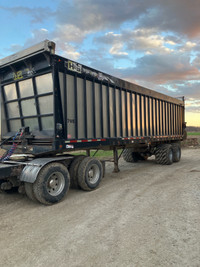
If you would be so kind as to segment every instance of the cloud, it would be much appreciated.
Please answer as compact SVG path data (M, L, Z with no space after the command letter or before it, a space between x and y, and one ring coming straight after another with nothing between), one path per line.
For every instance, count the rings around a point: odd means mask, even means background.
M49 31L47 29L43 28L35 30L34 29L31 33L31 37L27 39L23 45L15 44L10 44L12 45L4 50L9 51L9 53L14 53L19 52L19 51L32 46L36 44L45 40L45 39L49 39L50 35Z
M65 25L58 24L57 26L56 24L56 29L52 32L52 36L56 37L54 38L59 38L60 42L74 42L78 43L82 42L85 37L85 36L88 32L87 31L83 31L78 27L72 24L63 24Z
M57 53L68 58L75 60L100 70L170 95L175 96L186 95L187 101L191 101L189 108L199 106L194 103L194 99L200 100L199 92L200 68L200 31L199 0L188 1L184 0L113 0L103 0L99 1L89 0L60 0L57 10L53 11L48 7L39 8L21 7L18 6L10 8L0 6L0 8L10 12L15 16L23 15L28 16L35 28L37 23L41 23L52 17L57 20L54 27L50 29L43 25L38 29L32 29L32 37L28 38L23 47L14 42L9 49L12 53L46 39L56 41Z
M165 43L173 46L179 44L183 42L176 36L168 35L164 37L164 41Z
M30 47L36 44L45 40L46 39L52 39L48 37L50 37L50 33L47 29L43 28L39 28L41 29L33 30L31 33L31 37L27 39L23 46L20 50Z
M200 54L197 54L195 58L193 59L192 64L192 65L200 70Z
M122 34L117 34L113 32L107 32L105 35L98 38L95 38L95 43L102 42L100 43L109 44L107 45L111 44L112 45L110 49L109 48L109 53L114 56L121 57L128 56L128 53L121 50L124 50L124 43Z
M109 51L110 53L111 54L115 56L122 55L122 56L127 55L130 51L148 54L162 54L174 52L172 48L167 47L167 43L165 39L162 35L157 34L155 30L153 29L149 30L143 29L136 29L134 30L122 30L120 34L117 34L113 32L108 32L102 36L95 38L95 43L98 44L98 42L102 43L105 45L111 45L111 47ZM126 51L121 51L122 48L125 48Z
M103 0L99 1L87 0L76 0L72 1L62 0L60 3L57 14L57 18L58 24L71 24L85 31L93 31L105 29L115 29L125 22L133 22L137 23L138 27L150 29L153 28L158 29L158 31L168 31L175 32L181 35L186 35L193 38L200 35L199 0L193 0L192 3L187 0L168 0L167 2L163 0L147 0L149 1L141 0L142 1L134 0Z
M190 58L187 54L177 53L172 53L168 55L166 54L160 55L145 55L137 59L134 67L120 70L120 76L124 79L129 81L151 89L174 97L178 97L185 96L186 102L191 104L187 106L187 111L200 112L200 89L200 72L197 66L199 66L200 62L197 62L198 56L195 61L197 65L190 63Z
M64 42L64 43L59 40L53 39L54 42L56 42L56 53L64 57L74 60L78 60L80 58L80 54L75 47L67 42Z
M71 45L63 36L63 38L59 38L59 30L56 35L54 32L49 32L47 29L43 28L39 28L41 29L34 30L32 31L31 36L31 37L27 39L23 46L15 44L13 44L8 48L6 49L11 53L15 53L19 51L32 46L47 39L54 41L56 44L56 53L64 57L70 58L70 59L74 60L78 60L80 56L80 54L77 50L75 46Z
M128 56L128 53L120 50L124 49L123 48L123 43L117 43L113 45L109 51L111 55L118 56Z
M127 44L127 49L135 51L144 52L148 54L169 53L173 51L173 49L169 49L165 44L165 40L163 36L157 33L156 33L155 29L148 30L144 29L140 28L142 29L138 29L131 31L125 31L123 34L123 39L126 40Z
M13 44L8 48L7 49L8 51L12 53L14 53L23 49L23 46L22 46L18 44Z
M192 103L190 106L190 104L188 105L186 101L186 111L189 112L196 113L200 113L200 104L196 104ZM199 123L199 119L198 117L198 121Z
M146 55L136 60L136 67L127 70L127 74L133 75L133 78L139 80L145 80L153 82L159 84L164 84L169 82L176 82L180 80L200 80L200 73L198 69L190 64L190 59L186 54L186 56L181 54L175 53L170 54Z
M181 85L177 85L177 91L182 93L186 98L188 101L192 101L192 102L194 105L196 101L199 102L200 100L200 89L199 91L200 86L200 82L198 81L193 81L185 82L183 81Z
M140 18L139 23L140 27L151 28L156 28L162 31L168 31L175 32L181 35L186 35L192 38L198 37L200 34L200 27L199 4L199 0L193 0L192 3L186 0L168 0L167 2L163 0L149 0L148 3L149 7L147 15Z
M51 16L51 17L55 15L55 12L50 9L49 7L40 7L32 8L20 6L10 7L0 6L0 10L4 10L10 12L15 16L20 15L25 15L30 17L32 23L41 23L47 19Z
M108 45L113 44L117 42L121 42L123 39L122 34L115 33L112 31L110 32L106 32L105 34L98 37L96 37L95 36L94 41L97 45L100 41L100 43L106 44Z
M99 30L109 28L116 28L122 23L126 21L133 20L137 19L139 14L144 14L147 8L143 2L145 1L127 0L103 0L99 1L87 0L78 0L70 1L62 0L59 6L57 15L57 19L59 24L72 24L83 30L90 31Z
M100 50L99 47L94 46L91 50L90 48L90 53L88 53L88 51L84 49L80 50L80 56L79 61L80 63L95 69L101 72L108 73L106 74L112 75L119 78L122 77L123 79L121 70L115 67L115 62L114 62L112 57L107 53L106 54L107 50L103 47L102 46ZM122 58L122 61L124 58L122 57L118 57L120 56L116 57L120 59Z
M187 41L184 45L180 45L178 48L180 52L184 53L189 51L196 50L194 49L197 45L197 43L189 41Z

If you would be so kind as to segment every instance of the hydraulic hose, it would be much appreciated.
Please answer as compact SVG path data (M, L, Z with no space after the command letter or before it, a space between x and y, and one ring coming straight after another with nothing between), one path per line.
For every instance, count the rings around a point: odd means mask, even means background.
M6 161L9 160L12 155L16 149L18 145L19 144L15 142L16 139L19 135L19 140L21 139L24 133L24 129L22 129L22 130L18 132L13 136L3 141L0 145L1 146L3 146L1 145L12 138L13 138L13 143L10 149L7 151L6 152L3 156L0 157L0 162Z

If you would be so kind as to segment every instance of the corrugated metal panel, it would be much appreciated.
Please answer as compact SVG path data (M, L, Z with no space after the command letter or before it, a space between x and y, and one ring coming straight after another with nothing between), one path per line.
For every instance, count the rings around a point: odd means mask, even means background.
M180 110L183 108L178 105L162 100L125 90L109 85L109 86L90 80L84 79L80 77L76 78L76 75L66 74L67 84L67 117L64 118L67 120L67 135L68 139L100 138L131 137L133 136L138 137L176 135L180 134L181 123L180 120ZM76 131L78 132L78 136L76 138ZM76 100L77 102L77 112L76 109ZM77 123L76 120L76 112L77 114ZM59 79L63 79L61 75Z
M114 82L110 82L108 74L105 79L97 77L98 71L94 71L91 76L87 68L87 73L83 74L79 69L71 70L66 67L68 62L67 59L63 65L56 62L54 68L48 70L50 59L47 63L44 59L41 59L42 67L40 70L37 62L39 55L35 63L35 68L38 67L38 73L31 72L31 77L27 76L32 69L25 69L24 63L20 63L23 67L21 73L26 76L21 77L17 76L17 81L14 73L11 69L4 75L2 88L3 102L2 119L6 124L4 133L12 131L17 131L23 126L29 126L32 131L55 130L54 118L62 113L64 120L59 119L59 123L63 123L64 133L63 135L66 140L88 139L92 139L140 137L150 137L182 134L182 125L184 117L184 108L183 101L177 100L152 91L142 87L114 78ZM58 90L60 90L62 108L59 101L55 102L59 97ZM58 71L59 82L56 81L55 74ZM54 76L54 82L52 78L52 72ZM52 56L53 60L57 57Z

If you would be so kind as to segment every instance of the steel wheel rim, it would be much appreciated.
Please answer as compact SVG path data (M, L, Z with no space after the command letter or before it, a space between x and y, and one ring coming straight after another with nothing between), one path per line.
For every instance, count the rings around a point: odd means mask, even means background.
M169 153L169 159L171 163L173 160L173 153L171 149Z
M58 196L63 190L65 186L65 180L64 175L60 172L53 172L49 177L47 183L47 189L48 193L52 196Z
M177 149L176 156L178 160L180 157L180 149Z
M100 175L100 170L98 166L99 165L93 164L88 171L88 175L87 176L89 183L93 185L97 183L99 179Z

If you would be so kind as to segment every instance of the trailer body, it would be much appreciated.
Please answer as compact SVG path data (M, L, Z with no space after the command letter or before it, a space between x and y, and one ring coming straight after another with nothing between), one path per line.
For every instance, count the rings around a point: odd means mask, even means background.
M33 47L1 60L0 65L1 107L1 138L4 143L3 147L7 149L13 142L11 138L23 128L23 138L18 140L16 152L39 157L50 157L55 156L59 153L65 153L75 150L106 149L114 149L115 163L118 161L116 149L121 148L130 148L136 152L150 155L154 153L157 147L163 144L171 144L183 140L185 125L184 110L184 99L177 99L120 79L57 55L55 55L55 43L47 40Z

